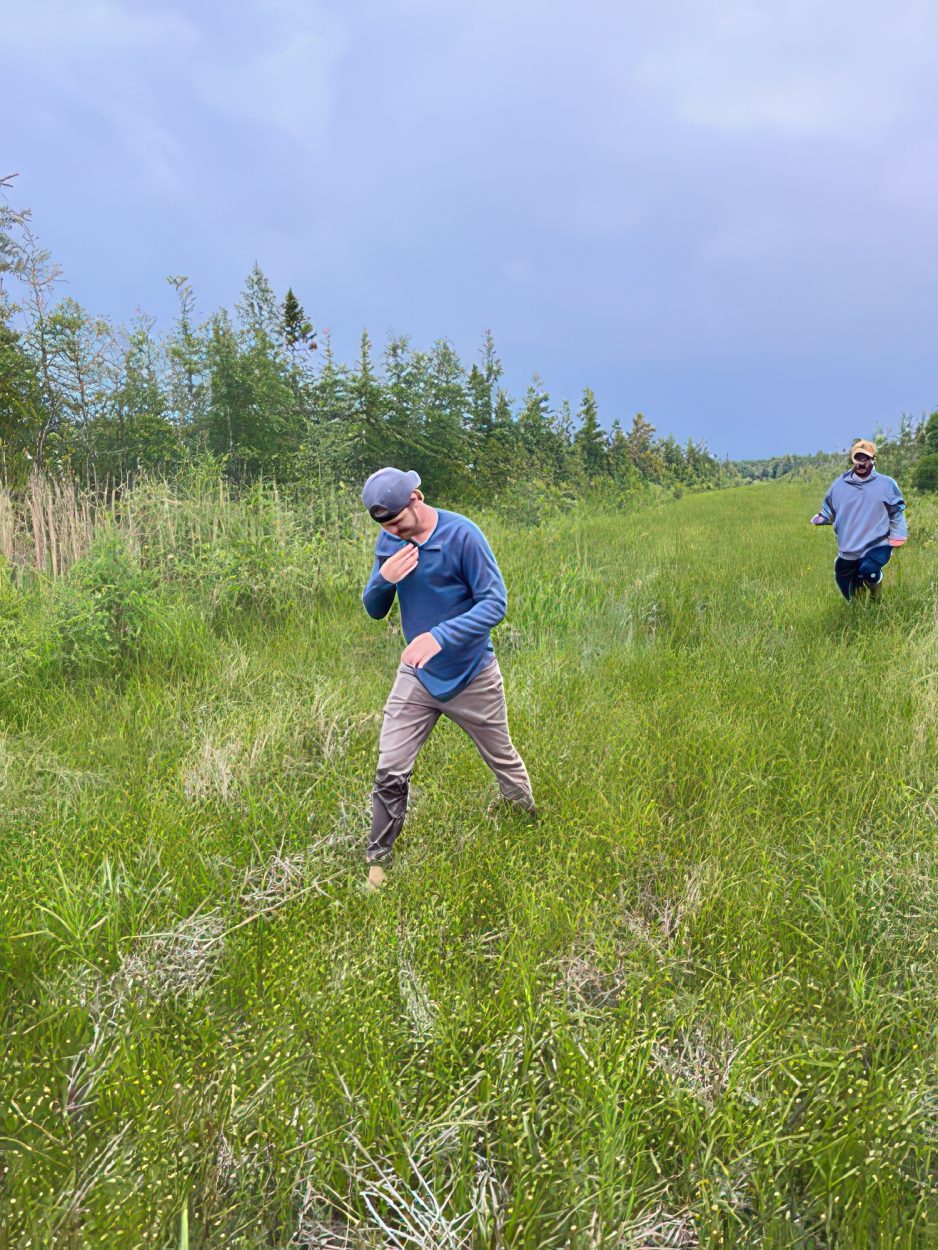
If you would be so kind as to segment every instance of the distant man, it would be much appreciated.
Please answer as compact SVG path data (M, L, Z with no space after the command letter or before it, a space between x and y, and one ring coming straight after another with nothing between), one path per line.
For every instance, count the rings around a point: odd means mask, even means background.
M868 589L871 597L877 598L880 592L884 568L893 551L907 540L907 528L904 514L905 504L900 489L893 478L877 473L875 466L877 451L875 444L867 440L858 440L851 449L851 469L836 479L825 496L820 511L811 519L814 526L833 524L839 548L833 575L841 592L848 601L862 588Z
M506 586L489 545L478 526L460 514L430 507L422 497L419 475L387 466L368 477L360 497L372 518L381 525L374 565L362 597L366 612L376 620L386 617L398 595L406 645L385 709L372 800L372 825L366 854L371 888L378 888L385 880L384 869L405 819L410 777L418 752L442 714L465 730L496 777L503 800L533 814L534 800L527 770L509 735L503 682L490 639L490 630L504 618L507 607Z

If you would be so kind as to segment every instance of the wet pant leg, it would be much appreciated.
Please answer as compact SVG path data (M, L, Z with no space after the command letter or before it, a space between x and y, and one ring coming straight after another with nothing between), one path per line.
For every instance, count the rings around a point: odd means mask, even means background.
M372 823L366 855L368 862L378 863L389 859L396 839L403 825L406 814L410 779L416 757L440 716L440 705L428 693L410 668L401 665L385 706L379 746L379 757L372 794Z

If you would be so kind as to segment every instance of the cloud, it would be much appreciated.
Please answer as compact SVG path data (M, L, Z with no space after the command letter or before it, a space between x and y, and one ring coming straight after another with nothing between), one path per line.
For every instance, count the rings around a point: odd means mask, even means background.
M349 42L349 28L326 3L302 3L297 0L269 2L251 6L254 38L249 45L226 57L213 59L199 69L197 80L202 97L218 112L255 124L274 127L308 151L321 150L333 113L336 71Z
M938 263L933 207L937 193L938 9L930 0L828 0L674 0L659 6L636 0L449 0L35 0L3 14L8 92L22 107L8 146L44 235L68 241L67 266L83 299L101 307L152 301L168 268L190 272L208 308L227 301L255 256L279 288L292 284L314 315L353 340L360 326L400 326L422 343L446 333L473 352L479 327L493 326L518 389L534 368L543 371L553 394L574 394L588 381L614 411L686 409L687 430L705 436L749 419L733 389L770 390L779 412L803 407L818 368L849 378L857 360L890 362L905 394L934 383L931 339ZM871 363L861 389L845 389L838 406L868 411L876 370Z
M5 16L4 37L5 47L27 65L33 85L56 104L56 132L72 131L76 142L87 145L88 164L102 172L114 162L101 135L109 133L117 139L125 169L137 169L150 184L164 191L181 192L184 149L177 127L169 119L162 93L173 79L175 69L186 62L199 45L199 33L188 20L162 7L134 7L121 0L88 0L82 4L63 5L53 0L36 0L31 6L18 6Z
M35 0L32 6L18 6L5 18L4 43L59 98L95 117L94 133L109 131L119 139L125 158L161 189L182 194L190 180L187 171L193 124L204 123L206 104L215 117L277 131L308 151L318 148L332 112L336 67L347 44L346 26L326 0L246 0L217 12L178 12L169 0L164 4L135 5L128 0L88 0L68 5L56 0Z
M922 81L934 70L938 11L921 0L899 0L887 7L874 0L818 5L811 0L726 0L718 6L703 0L687 0L675 10L669 5L667 24L649 28L649 46L636 58L634 82L664 104L677 120L695 127L731 132L764 129L795 137L832 136L868 139L882 134L907 112L920 94Z
M115 55L137 52L158 53L168 48L191 48L197 41L197 33L190 21L167 9L156 5L132 6L124 0L90 0L64 5L58 0L32 0L32 4L8 6L4 14L3 38L5 49L23 54L39 53L42 66L53 72L69 66L97 64L111 60Z

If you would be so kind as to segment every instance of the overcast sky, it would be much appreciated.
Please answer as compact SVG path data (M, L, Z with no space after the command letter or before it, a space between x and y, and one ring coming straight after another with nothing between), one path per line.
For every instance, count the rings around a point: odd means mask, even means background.
M280 294L291 284L318 328L330 328L339 358L352 359L363 326L381 346L392 331L421 347L446 336L468 361L491 327L514 395L538 372L555 402L595 389L604 425L641 411L662 431L703 439L716 453L745 456L843 446L856 435L938 406L938 6L930 0L706 0L577 0L82 0L0 0L0 175L19 170L12 203L32 208L36 232L64 267L70 293L93 311L124 320L139 306L165 319L172 310L166 274L188 274L204 314L234 302L250 265L257 259Z

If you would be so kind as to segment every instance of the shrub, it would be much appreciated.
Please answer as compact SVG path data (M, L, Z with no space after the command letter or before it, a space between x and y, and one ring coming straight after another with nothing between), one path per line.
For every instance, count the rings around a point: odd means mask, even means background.
M110 665L121 656L133 651L143 631L154 615L154 575L143 571L119 534L111 532L98 539L87 556L75 563L66 580L56 583L51 603L51 625L57 637L59 654L66 667L81 669Z
M917 489L924 491L938 491L938 453L929 453L919 459L914 469L913 484Z

